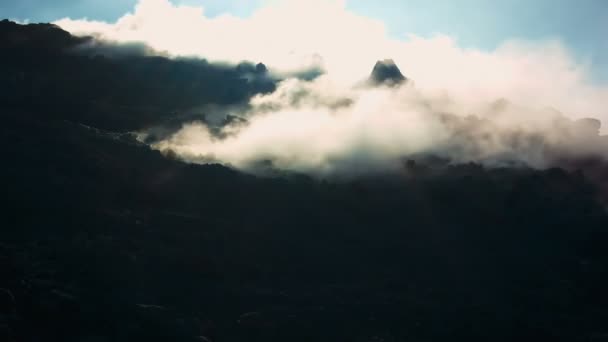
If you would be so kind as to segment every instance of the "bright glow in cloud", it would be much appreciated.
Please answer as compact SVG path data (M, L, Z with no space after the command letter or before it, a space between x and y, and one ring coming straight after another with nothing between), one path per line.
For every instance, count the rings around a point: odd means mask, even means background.
M261 159L272 159L280 168L329 172L364 161L370 167L385 167L404 154L441 151L463 161L496 159L509 155L517 155L516 161L542 167L551 164L546 152L540 150L547 144L568 150L564 144L570 138L574 150L604 155L596 141L590 142L561 124L552 111L543 109L551 106L573 118L592 116L607 120L608 87L590 83L587 65L579 63L559 41L531 42L509 41L493 51L460 48L453 38L442 34L429 38L406 36L401 39L389 38L383 23L348 11L344 1L308 0L274 1L245 19L227 15L209 18L201 7L173 5L167 0L140 0L133 13L127 14L114 23L66 19L55 23L74 34L92 34L102 39L120 42L144 42L154 49L176 56L199 56L214 61L239 62L245 60L265 62L273 72L292 72L320 65L328 73L313 83L286 80L274 94L253 99L250 110L241 114L249 118L248 126L228 127L223 131L229 137L217 140L202 123L189 125L173 137L156 145L160 149L170 148L192 160L215 159L246 168ZM353 86L368 76L375 61L391 57L415 84L396 89L364 89ZM519 105L498 109L489 105L501 97ZM490 121L475 122L463 117L472 113ZM452 112L458 123L451 123L438 113ZM542 136L543 143L533 146L534 136Z

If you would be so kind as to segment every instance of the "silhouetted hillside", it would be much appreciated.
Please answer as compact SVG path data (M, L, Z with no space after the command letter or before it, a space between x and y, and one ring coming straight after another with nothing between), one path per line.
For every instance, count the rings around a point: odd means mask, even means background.
M281 174L272 178L254 177L221 165L190 165L161 154L138 142L127 130L166 120L170 112L214 102L239 103L255 93L272 90L273 83L256 83L238 78L241 73L266 75L265 67L245 64L238 67L219 67L205 62L148 57L109 58L67 53L78 42L51 26L17 26L2 21L1 30L36 31L25 43L8 44L16 38L3 38L0 142L3 150L0 250L0 341L385 341L602 341L606 339L608 315L607 209L599 203L599 190L581 171L556 169L541 171L524 167L488 169L474 163L458 165L433 157L405 160L399 173L331 182L296 174ZM582 130L596 131L597 123L587 120L578 122ZM59 43L33 37L49 30ZM30 49L47 44L51 47L33 55Z
M5 19L0 22L0 40L2 44L0 48L4 51L4 57L8 57L7 55L22 51L26 51L29 53L36 53L42 55L55 55L63 53L73 48L90 40L90 38L82 38L74 37L53 24L49 24L43 23L39 24L21 25ZM29 57L24 54L23 57Z
M46 115L59 119L67 119L106 129L122 131L140 129L162 122L184 112L199 111L202 117L206 105L244 104L254 94L274 91L275 81L267 75L264 66L260 64L253 74L235 66L210 64L204 60L186 59L173 59L136 54L111 54L112 49L117 51L126 47L107 44L91 44L91 38L77 38L53 25L47 24L20 25L4 20L0 24L0 104L5 107L44 111Z

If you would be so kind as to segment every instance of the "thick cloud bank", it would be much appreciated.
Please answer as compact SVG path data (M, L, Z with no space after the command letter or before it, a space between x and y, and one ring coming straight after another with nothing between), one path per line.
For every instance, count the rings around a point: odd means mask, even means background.
M254 98L248 111L237 114L247 118L248 122L238 121L222 128L221 134L212 133L204 123L192 123L170 138L154 145L161 150L172 150L188 160L199 162L219 161L229 163L243 169L254 169L260 166L260 161L271 162L273 167L316 174L355 173L395 170L401 168L405 157L431 155L441 157L454 162L478 162L491 166L529 166L541 168L557 166L566 161L591 158L604 160L608 153L608 138L599 135L600 121L589 119L573 121L555 110L528 108L500 100L473 108L440 94L425 93L408 84L398 87L365 87L340 89L325 76L312 82L293 80L284 81L275 93Z
M527 42L509 40L492 52L459 47L456 40L443 34L428 38L409 36L398 39L390 38L381 22L348 11L344 2L315 0L274 2L245 19L228 16L206 17L203 8L173 5L167 0L141 0L134 10L113 23L63 19L55 23L74 34L92 34L102 39L117 42L144 42L156 51L162 51L174 56L199 56L214 61L239 62L243 60L264 61L272 72L285 74L320 67L327 73L313 82L286 79L273 94L255 97L247 110L231 113L246 119L234 121L217 132L198 122L187 125L175 135L154 145L160 149L170 149L187 159L195 161L220 161L244 168L253 168L262 161L269 161L278 168L324 174L338 171L395 167L404 156L416 154L437 154L458 161L477 161L489 164L521 164L547 168L563 158L605 158L606 138L599 136L599 123L591 120L573 121L585 117L607 118L608 87L591 83L587 66L574 58L559 41ZM392 57L410 81L399 87L372 87L364 85L375 61Z

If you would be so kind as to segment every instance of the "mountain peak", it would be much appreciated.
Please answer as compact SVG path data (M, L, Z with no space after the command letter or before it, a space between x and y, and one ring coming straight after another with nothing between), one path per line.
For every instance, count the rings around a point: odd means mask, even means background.
M385 59L377 61L370 76L371 83L378 85L380 84L397 85L407 81L407 78L403 75L398 67L392 59Z

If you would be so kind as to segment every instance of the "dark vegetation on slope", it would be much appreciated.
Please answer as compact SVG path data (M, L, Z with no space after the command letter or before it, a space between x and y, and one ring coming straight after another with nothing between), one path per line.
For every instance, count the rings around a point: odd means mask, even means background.
M77 97L58 70L79 70L74 78L88 69L75 62L63 64L62 58L81 60L92 69L116 68L113 75L90 74L83 84L100 77L100 84L128 79L127 62L58 54L18 67L25 50L2 43L2 69L27 74L28 80L43 79L31 69L36 65L60 98L50 105L51 96L43 92L33 97L31 88L2 86L15 93L2 93L0 136L5 161L0 169L2 191L0 243L0 341L481 341L605 341L608 335L607 214L597 200L598 192L582 173L559 170L491 169L472 164L429 170L418 162L404 162L403 174L389 178L365 178L344 182L324 182L297 175L266 179L246 175L220 165L190 165L166 158L125 134L88 127L96 126L115 131L149 123L136 112L109 113ZM149 98L160 108L175 96L167 87ZM181 62L162 60L144 74L162 74L161 65L178 69ZM28 37L44 34L49 26L17 29ZM149 94L146 82L134 82L132 92ZM123 106L116 97L108 97L109 108ZM135 106L146 102L134 96L123 99ZM59 33L59 42L74 39ZM94 97L85 89L72 89ZM185 97L183 103L200 100Z
M42 113L50 118L67 119L100 128L119 131L139 129L161 123L169 119L175 119L175 114L209 105L230 105L243 104L253 94L270 92L275 89L275 80L268 77L266 68L261 63L258 68L245 62L237 67L211 64L204 60L185 59L173 60L167 58L144 55L145 49L140 50L118 46L93 44L91 38L77 38L51 24L42 24L22 26L8 21L1 21L0 27L0 100L5 107L23 108Z

